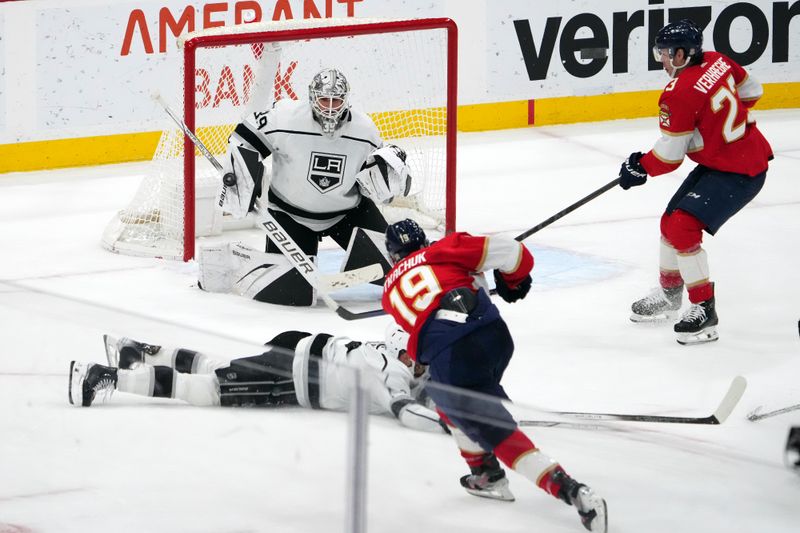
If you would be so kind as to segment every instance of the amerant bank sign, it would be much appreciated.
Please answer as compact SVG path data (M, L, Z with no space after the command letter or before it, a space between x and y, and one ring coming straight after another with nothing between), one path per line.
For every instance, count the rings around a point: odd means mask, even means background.
M142 48L145 54L165 53L168 47L180 35L202 29L268 21L319 18L332 18L335 12L337 17L354 17L356 13L356 6L365 0L303 0L302 5L288 0L275 0L271 2L263 2L252 0L240 0L235 2L213 2L204 4L198 7L191 5L171 8L167 6L158 9L157 26L152 28L148 21L148 14L144 9L136 8L129 13L120 49L120 56L128 56L136 45ZM337 11L333 12L336 4Z
M342 18L356 16L356 6L365 0L305 0L301 2L286 0L275 0L271 2L260 2L252 0L242 0L234 2L210 2L198 6L190 5L175 8L165 7L158 9L157 24L147 23L155 18L139 8L131 10L127 18L119 53L123 57L138 52L146 55L163 54L170 48L174 47L177 37L198 30L266 21L331 18L335 15ZM263 46L251 46L248 53L238 61L233 57L228 58L225 64L198 66L195 70L197 108L216 108L225 103L237 108L248 103L257 74L264 75L254 64L262 60ZM298 91L294 89L293 74L298 64L296 59L287 58L282 65L277 65L269 75L274 75L274 90L273 99L287 98L298 99Z
M34 39L41 44L36 49L36 63L30 66L38 79L35 100L38 112L26 111L27 116L36 116L36 123L26 122L33 131L17 135L16 141L37 137L39 131L46 131L49 138L89 135L123 131L150 131L166 124L163 111L153 104L150 95L159 91L173 106L178 106L182 85L182 54L175 45L178 36L194 31L251 22L294 19L396 16L396 12L381 10L381 0L251 0L190 2L186 0L121 0L117 2L101 3L96 0L72 0L67 7L57 0L25 3L34 12L36 23ZM241 55L235 59L201 68L197 70L198 104L210 108L244 105L249 98L259 51L255 50L246 57ZM284 97L297 98L294 88L299 86L291 61L286 60L276 78Z

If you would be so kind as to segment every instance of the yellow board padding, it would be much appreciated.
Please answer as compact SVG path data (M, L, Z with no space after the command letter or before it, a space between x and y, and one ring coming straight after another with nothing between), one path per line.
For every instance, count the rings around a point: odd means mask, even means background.
M598 121L657 116L660 90L587 96L576 96L458 106L458 131L480 131ZM0 173L140 161L152 159L161 132L145 132L55 140L28 142L0 145ZM372 116L385 136L394 138L416 134L412 131L403 135L391 134L388 124L425 117L425 121L434 123L434 129L445 128L446 116L443 109L380 113ZM765 93L758 103L755 109L800 108L800 82L764 84ZM227 134L207 137L203 127L198 130L200 137L209 144L209 149L214 153L223 153L228 132L234 125L222 127Z
M459 131L469 132L501 129L520 128L528 126L528 100L458 106L458 127Z
M641 92L619 93L589 96L578 96L538 99L534 103L535 109L533 121L533 126L538 126L601 121L624 118L639 118L657 115L660 91L639 91Z
M793 83L772 83L764 84L764 96L756 103L756 109L800 108L800 81Z
M41 141L0 145L0 173L105 164L145 160L152 157L161 133L156 132L137 133Z

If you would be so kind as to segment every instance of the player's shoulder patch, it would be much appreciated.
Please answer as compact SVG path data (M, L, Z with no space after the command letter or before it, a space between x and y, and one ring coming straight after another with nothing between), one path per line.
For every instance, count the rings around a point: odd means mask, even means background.
M659 123L662 128L669 128L671 123L671 112L668 104L664 102L659 104Z

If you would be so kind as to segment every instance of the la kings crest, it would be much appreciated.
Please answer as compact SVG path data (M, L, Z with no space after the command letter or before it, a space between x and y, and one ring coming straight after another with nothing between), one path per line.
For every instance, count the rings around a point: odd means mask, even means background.
M311 152L311 156L307 180L312 183L317 190L323 194L332 190L342 185L347 156L343 155L317 152Z

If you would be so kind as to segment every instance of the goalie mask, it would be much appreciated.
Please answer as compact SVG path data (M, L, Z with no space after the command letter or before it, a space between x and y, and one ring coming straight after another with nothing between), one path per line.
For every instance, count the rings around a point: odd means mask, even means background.
M321 125L324 133L330 136L342 124L350 107L349 100L350 85L345 77L339 70L332 68L325 68L315 75L309 86L309 98L315 120Z

